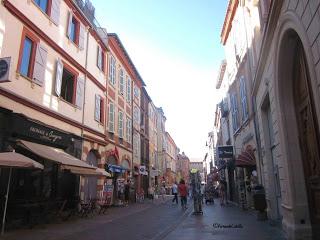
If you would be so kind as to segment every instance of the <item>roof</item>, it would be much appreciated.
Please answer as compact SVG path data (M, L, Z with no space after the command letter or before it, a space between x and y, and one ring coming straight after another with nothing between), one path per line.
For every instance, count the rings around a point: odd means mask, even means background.
M232 24L231 24L235 14L238 4L239 0L229 0L229 1L226 14L223 25L221 33L221 42L224 46L226 42L232 26Z
M131 59L120 39L116 33L108 33L108 37L113 37L117 42L124 54L128 61L130 65L133 69L135 73L137 78L141 81L142 85L142 86L146 86L146 85L143 80L134 64L133 63Z

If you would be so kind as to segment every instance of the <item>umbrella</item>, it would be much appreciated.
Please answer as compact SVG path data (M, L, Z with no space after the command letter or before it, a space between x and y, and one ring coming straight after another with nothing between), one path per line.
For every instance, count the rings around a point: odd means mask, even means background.
M12 168L19 168L40 169L44 169L43 165L25 156L15 152L3 152L1 153L0 154L0 167L3 167L10 168L6 195L5 198L5 206L3 215L2 224L1 235L5 234L4 233L5 225L5 221L7 206L8 199L10 187Z

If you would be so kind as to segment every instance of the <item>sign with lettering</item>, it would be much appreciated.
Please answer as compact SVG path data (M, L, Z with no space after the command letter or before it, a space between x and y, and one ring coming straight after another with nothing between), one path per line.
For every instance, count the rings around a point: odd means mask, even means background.
M234 154L233 153L233 146L231 145L226 145L224 146L217 146L218 157L221 158L233 158Z
M19 138L27 140L32 140L41 143L64 148L68 147L72 142L72 135L41 124L26 117L20 114L13 114L12 121L12 127L13 135Z

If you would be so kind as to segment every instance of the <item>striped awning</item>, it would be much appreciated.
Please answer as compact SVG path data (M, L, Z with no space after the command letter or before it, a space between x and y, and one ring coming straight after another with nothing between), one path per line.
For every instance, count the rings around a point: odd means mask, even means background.
M236 160L236 166L239 167L245 167L256 166L256 161L255 157L254 152L251 146L248 146L245 151L242 151L241 154L239 154Z

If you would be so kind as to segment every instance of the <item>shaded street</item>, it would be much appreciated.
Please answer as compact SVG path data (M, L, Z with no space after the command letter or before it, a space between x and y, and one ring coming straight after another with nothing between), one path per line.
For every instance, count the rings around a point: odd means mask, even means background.
M159 200L153 203L148 200L142 204L134 204L128 207L114 208L109 209L108 213L104 215L100 215L82 219L75 219L57 224L42 225L30 230L26 229L6 233L3 239L8 240L18 239L31 240L58 240L75 239L79 240L90 239L98 240L107 239L130 239L134 240L143 239L157 240L162 239L168 240L209 239L246 239L279 240L283 239L280 228L275 226L271 226L268 221L257 221L254 211L243 211L232 205L221 207L217 202L213 205L204 205L204 214L196 216L192 214L193 209L191 204L185 212L178 206L171 203L171 196L167 196L167 200L164 204Z

